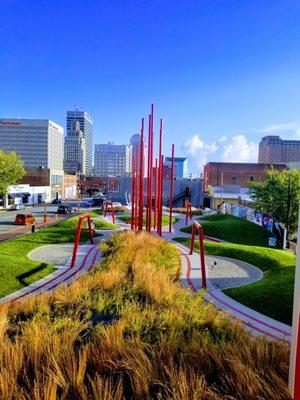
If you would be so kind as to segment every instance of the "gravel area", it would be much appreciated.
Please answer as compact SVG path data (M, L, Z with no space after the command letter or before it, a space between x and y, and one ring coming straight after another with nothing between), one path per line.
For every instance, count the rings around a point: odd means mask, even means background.
M57 266L63 266L71 255L73 250L74 243L68 243L66 244L58 244L42 246L35 249L28 254L28 258L35 261L39 261Z
M262 279L263 275L262 271L258 268L246 262L230 258L217 256L205 256L206 264L206 268L207 276L209 279L210 284L212 284L215 289L225 289L242 286L248 284L252 283L258 280Z

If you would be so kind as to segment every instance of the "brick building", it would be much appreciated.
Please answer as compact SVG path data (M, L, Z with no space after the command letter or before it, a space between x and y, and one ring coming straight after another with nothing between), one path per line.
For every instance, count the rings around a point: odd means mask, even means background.
M264 179L268 170L272 167L276 169L282 170L286 168L286 164L277 164L273 165L260 163L261 164L251 163L240 163L218 162L208 162L204 167L204 182L205 190L207 190L208 186L217 187L215 186L230 185L238 185L241 187L248 187L248 182L252 180L260 181Z
M300 161L300 140L284 140L277 136L273 136L269 135L262 138L259 144L259 148L258 163L282 163L295 162Z

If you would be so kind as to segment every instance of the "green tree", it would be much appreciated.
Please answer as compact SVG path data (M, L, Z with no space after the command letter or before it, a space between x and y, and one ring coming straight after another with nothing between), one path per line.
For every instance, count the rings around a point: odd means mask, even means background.
M25 174L25 170L23 164L18 155L14 152L10 152L6 153L2 150L0 150L0 194L6 194L8 190L8 185L15 185L19 183Z
M295 169L279 171L274 169L272 169L267 172L266 178L261 182L253 181L249 182L249 193L254 202L255 209L260 212L272 215L281 222L285 224L288 234L296 231L297 227L299 207L300 197L300 171Z

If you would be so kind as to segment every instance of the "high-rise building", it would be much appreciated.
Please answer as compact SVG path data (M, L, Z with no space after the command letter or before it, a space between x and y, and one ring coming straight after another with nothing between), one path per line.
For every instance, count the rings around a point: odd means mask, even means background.
M59 171L63 171L64 143L64 132L62 127L51 120L37 119L0 118L0 148L5 151L15 151L20 157L23 162L26 169L44 168Z
M135 134L133 135L132 136L130 140L130 144L132 147L132 155L135 156L136 156L136 151L137 145L139 149L140 148L141 140L141 135L139 134Z
M132 145L118 145L113 142L108 142L108 144L95 144L95 154L94 158L95 166L95 176L130 176L132 169Z
M87 112L79 110L72 111L67 111L67 135L68 137L73 125L77 120L80 124L80 129L83 133L83 137L85 140L86 151L85 166L85 170L87 175L91 174L93 166L93 120Z
M185 157L174 157L174 178L178 179L182 179L183 177L187 177L187 158ZM165 160L165 166L170 167L171 167L172 158L170 157L166 157Z
M86 141L84 137L83 133L80 129L80 121L73 121L71 125L70 130L65 138L64 157L64 168L65 172L72 174L79 173L85 175L86 173Z
M273 136L269 135L262 138L259 144L259 148L258 163L285 163L297 161L300 161L300 140L284 140L277 136Z

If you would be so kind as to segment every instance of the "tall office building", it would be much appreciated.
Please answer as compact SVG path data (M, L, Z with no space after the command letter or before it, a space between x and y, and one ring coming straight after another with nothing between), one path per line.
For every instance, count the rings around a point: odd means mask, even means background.
M182 179L183 177L187 177L187 158L185 157L174 157L174 178L178 179ZM172 158L170 157L166 157L165 160L165 166L170 167L171 167Z
M85 175L86 173L86 141L84 137L83 133L80 129L80 125L79 121L72 121L71 128L68 134L65 138L64 157L64 171L71 174L78 173Z
M94 159L95 165L95 176L127 176L131 175L132 169L132 145L118 145L113 142L109 142L108 144L95 144L95 155Z
M134 156L136 155L136 151L137 145L139 149L141 142L140 144L141 140L141 135L139 134L135 134L133 135L132 136L130 140L130 144L132 147L132 155Z
M63 171L64 143L64 132L61 126L49 120L37 119L28 119L2 118L0 121L0 148L5 151L15 151L20 157L23 162L26 169L42 168L60 171Z
M258 163L286 163L291 162L300 161L300 140L283 140L278 136L266 136L261 139L259 144L259 148Z
M82 131L85 141L86 151L85 166L85 170L87 175L91 174L93 166L93 120L87 112L79 110L72 111L67 111L67 137L71 132L72 127L75 121L79 121L80 125L80 130Z

